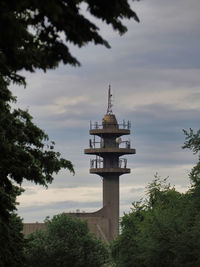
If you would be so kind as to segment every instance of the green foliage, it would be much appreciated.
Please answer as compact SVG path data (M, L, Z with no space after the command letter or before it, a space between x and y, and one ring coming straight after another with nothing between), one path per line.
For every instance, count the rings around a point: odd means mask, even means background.
M200 130L198 130L195 134L194 132L190 127L190 131L188 132L185 130L183 130L183 131L185 135L186 140L183 147L184 149L187 148L193 151L194 154L198 154L198 161L197 163L192 169L189 176L190 176L190 179L193 184L196 185L200 186Z
M0 91L0 96L6 101L0 100L0 152L0 184L1 196L7 200L5 201L1 201L0 204L2 212L1 217L4 213L8 213L13 210L12 205L16 202L12 201L9 203L9 197L5 198L7 193L10 197L10 201L17 196L13 192L13 186L11 181L13 181L20 185L23 181L25 179L45 186L53 180L52 174L57 172L62 168L66 168L73 172L74 172L71 162L61 158L59 153L54 151L52 146L48 148L48 136L32 122L32 118L27 111L17 110L16 109L12 110L6 98L11 98L10 94L7 88L2 83L2 91Z
M16 73L23 69L32 72L39 68L45 71L58 66L59 62L76 66L80 64L76 58L69 52L68 44L72 43L80 48L91 42L97 45L103 45L109 48L110 47L107 41L103 39L99 33L99 29L94 23L84 16L81 7L85 5L87 13L110 25L121 34L125 33L127 29L122 23L123 18L139 20L136 14L131 8L127 0L112 0L108 1L104 0L99 1L89 0L79 0L75 1L67 0L53 0L49 1L25 0L11 1L1 0L0 5L0 72L8 81L12 81L20 83L25 83L25 78Z
M179 193L167 183L167 179L162 180L156 175L154 180L147 188L147 200L133 203L132 212L124 215L121 222L122 232L116 241L111 245L112 254L117 266L126 267L169 267L187 267L200 266L200 214L199 216L200 207L200 129L195 133L191 128L189 132L184 131L186 138L183 148L189 148L194 154L198 154L198 161L192 170L189 176L192 183L190 189L185 193Z
M23 266L23 248L24 244L22 232L22 223L15 213L16 207L16 198L22 191L18 185L21 185L24 179L46 186L53 180L53 173L57 173L62 168L66 168L72 172L74 172L73 166L71 162L65 159L61 158L59 153L54 151L54 145L48 146L48 136L32 122L32 118L28 112L18 109L11 109L10 103L16 100L8 89L8 84L2 76L0 78L0 163L0 234L1 238L0 251L0 266Z
M16 196L20 194L23 191L15 185L21 185L24 179L46 186L53 181L53 173L57 173L62 168L66 168L74 173L73 166L71 162L65 159L61 158L59 153L54 151L53 142L49 147L48 140L48 136L32 122L32 118L27 111L16 109L12 110L9 101L15 101L15 99L9 91L6 84L2 81L1 85L0 96L0 178L0 229L2 242L0 252L0 265L5 266L8 259L13 259L18 258L20 253L22 242L20 241L22 237L21 230L14 225L13 216L17 216L13 214L16 208ZM16 237L13 236L13 228L16 232ZM11 264L10 266L23 266ZM6 253L7 249L10 253Z
M121 222L122 228L122 232L118 239L112 244L112 254L117 266L129 267L165 267L172 266L179 267L200 266L200 258L199 254L200 244L200 227L199 205L195 205L200 203L200 197L190 190L184 194L179 193L174 188L167 184L165 179L161 180L156 176L154 181L147 187L148 198L142 202L133 203L132 212L124 215Z
M21 191L18 187L12 185L9 192L6 192L4 188L0 186L0 267L11 266L15 267L19 267L23 266L23 262L24 238L22 232L23 226L21 218L19 218L15 212L16 206L16 196L20 195Z
M21 184L24 178L39 184L46 185L53 180L52 173L57 172L62 168L67 168L73 173L73 166L70 162L61 158L59 153L53 150L54 146L53 145L49 146L47 142L48 140L48 136L32 122L32 118L28 112L19 109L12 111L8 103L3 103L0 107L1 112L0 121L0 148L1 146L0 162L1 184L9 184L9 179L7 178L13 179L16 183Z
M83 267L87 266L90 267L97 267L102 265L107 262L108 258L108 252L105 246L100 240L96 238L89 232L88 227L86 222L76 218L73 218L64 214L60 214L53 217L51 221L48 217L45 221L46 225L46 231L38 231L29 235L27 241L27 245L25 253L26 261L27 266L31 267L32 266L44 267L45 266L60 267L64 266Z

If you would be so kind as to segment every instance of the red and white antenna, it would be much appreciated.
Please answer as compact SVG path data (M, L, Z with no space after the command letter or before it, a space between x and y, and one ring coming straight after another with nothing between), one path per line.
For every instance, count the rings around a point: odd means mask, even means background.
M112 101L111 86L112 85L109 85L108 94L108 101L107 114L112 114L112 105L113 107Z

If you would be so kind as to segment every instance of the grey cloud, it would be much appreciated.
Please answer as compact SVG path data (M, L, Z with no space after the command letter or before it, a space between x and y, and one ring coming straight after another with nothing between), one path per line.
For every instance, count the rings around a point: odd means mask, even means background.
M29 195L34 195L35 194L35 190L33 189L28 188L24 190L26 191L22 194Z
M144 191L144 187L140 187L138 188L132 188L128 191L131 193L139 193Z

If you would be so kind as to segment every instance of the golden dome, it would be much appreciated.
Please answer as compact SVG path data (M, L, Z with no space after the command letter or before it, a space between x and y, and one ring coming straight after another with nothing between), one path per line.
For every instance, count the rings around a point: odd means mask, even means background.
M103 119L102 122L104 124L117 124L117 122L116 118L114 114L105 114Z

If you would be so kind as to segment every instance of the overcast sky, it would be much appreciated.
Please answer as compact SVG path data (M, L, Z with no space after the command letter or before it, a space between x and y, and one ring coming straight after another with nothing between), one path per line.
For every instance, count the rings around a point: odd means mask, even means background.
M181 148L184 142L184 137L182 129L198 129L200 124L200 57L199 53L200 43L200 0L145 0L138 2L133 2L133 6L141 21L139 24L133 21L125 21L129 31L121 37L109 27L101 24L101 34L110 42L112 49L108 49L99 46L89 45L81 49L71 47L72 52L83 65L79 68L60 65L58 69L46 73L38 72L31 74L26 74L28 84L26 89L14 87L14 93L18 98L18 106L28 109L34 118L34 122L48 134L51 140L56 141L56 149L61 152L62 156L72 161L77 175L73 176L67 171L61 171L47 190L40 186L24 182L23 187L27 190L17 199L20 201L19 214L23 217L25 222L43 221L46 216L75 210L94 211L102 207L102 182L100 176L89 174L89 160L93 157L83 154L83 150L88 147L90 120L101 122L107 107L107 95L108 85L111 84L114 97L114 104L113 111L120 123L123 119L130 120L132 124L130 139L132 147L136 148L137 154L128 156L128 165L132 170L131 174L121 176L120 195L120 209L121 213L130 211L131 203L145 196L145 188L157 172L163 178L169 176L169 182L182 192L186 191L189 185L188 173L197 160L192 153Z

